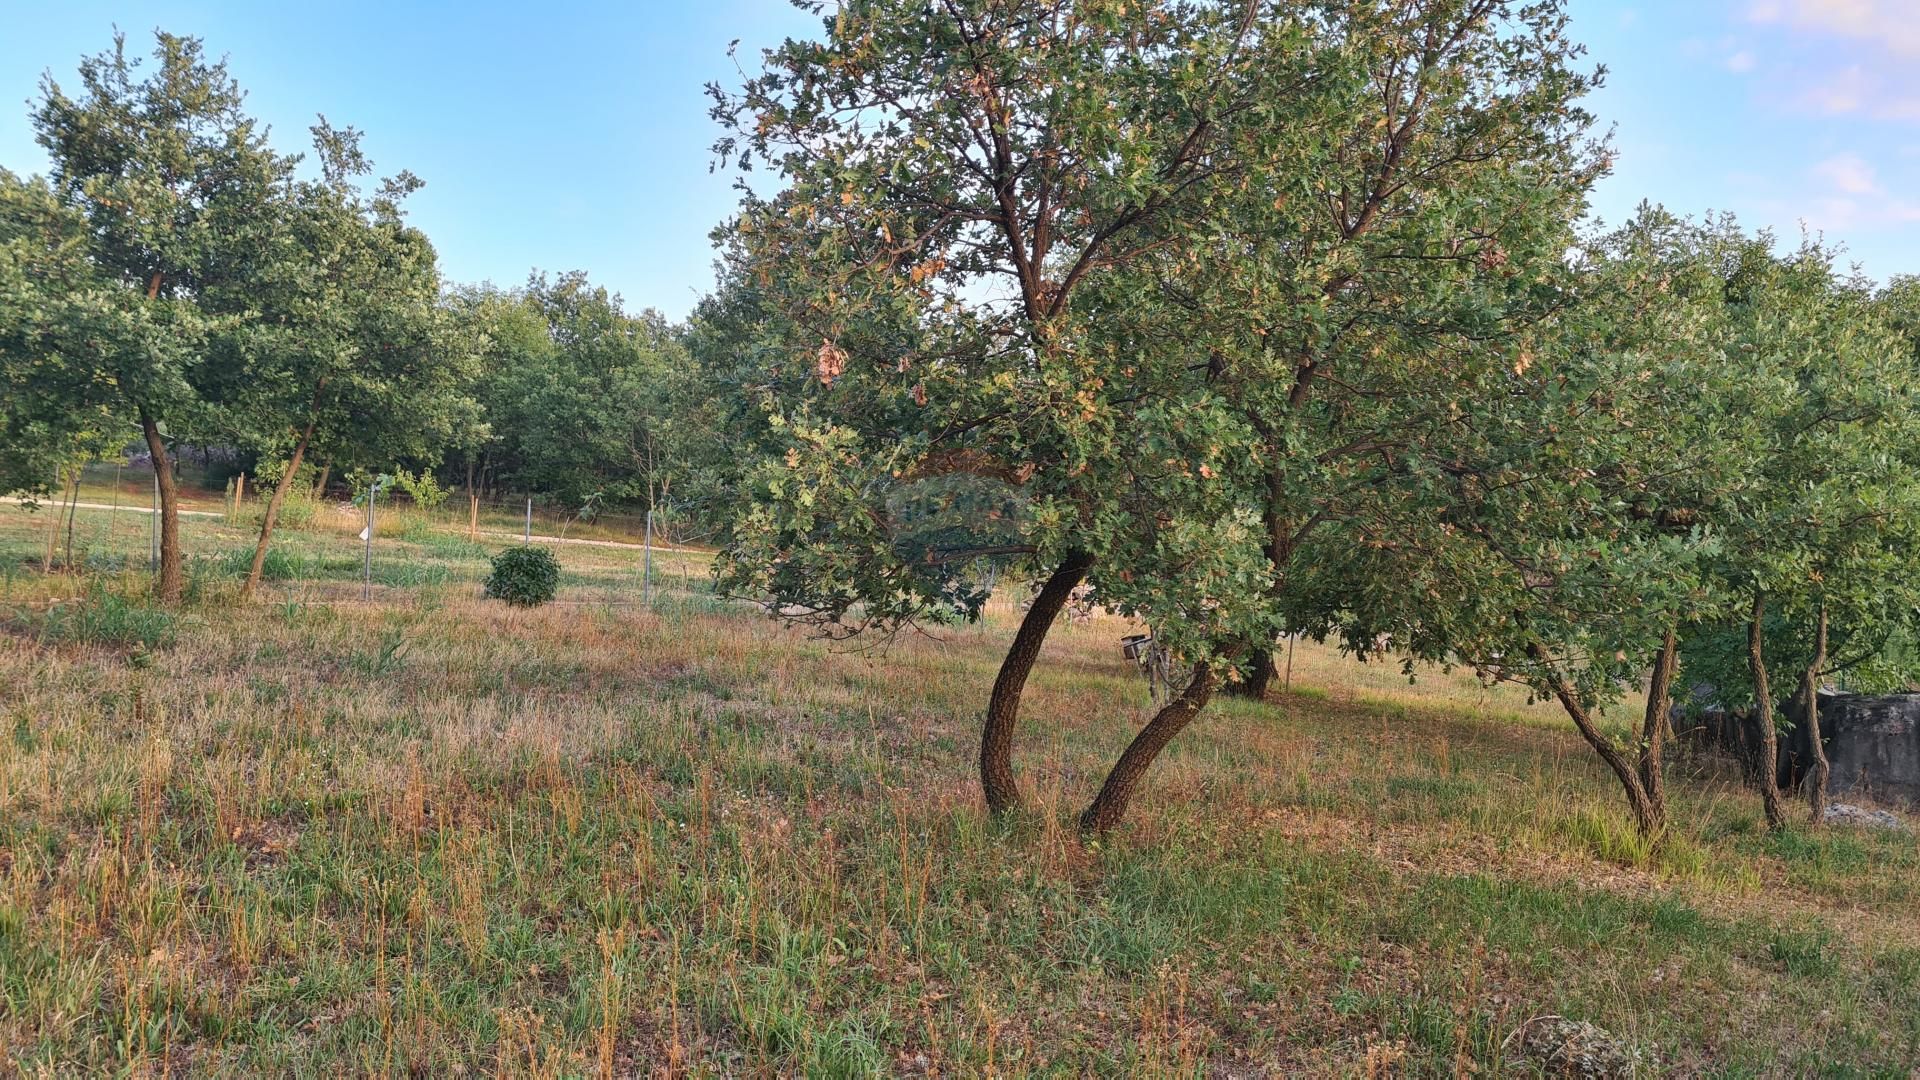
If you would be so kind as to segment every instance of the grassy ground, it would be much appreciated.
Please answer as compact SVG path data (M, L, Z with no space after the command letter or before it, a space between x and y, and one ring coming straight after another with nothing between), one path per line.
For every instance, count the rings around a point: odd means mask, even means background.
M567 509L543 503L533 507L531 530L536 535L640 543L645 529L645 516L628 513L604 513L585 521ZM155 502L150 469L94 462L84 467L75 502L106 507L150 508ZM190 461L181 466L180 507L191 513L228 513L233 482L230 478L206 487L204 473ZM476 517L480 532L520 535L527 526L524 504L513 497L498 504L482 504ZM469 507L465 495L454 493L430 513L409 508L402 512L417 521L428 521L447 533L464 534L469 522ZM260 503L270 494L252 477L247 477L239 516L257 522ZM319 503L328 515L345 517L340 508L346 503L341 482L333 482L330 495ZM678 524L663 515L656 525L657 534L680 532ZM357 532L364 523L363 512L357 513L351 531ZM46 499L51 503L64 503L65 489Z
M1549 709L1436 672L1416 684L1303 643L1286 701L1214 708L1159 763L1128 827L1102 845L1082 845L1069 823L1150 707L1108 617L1056 630L1029 691L1018 755L1035 810L1009 823L984 818L971 775L977 716L1014 616L867 655L803 638L704 594L694 558L655 555L667 585L642 604L637 551L568 546L561 604L522 613L476 595L492 546L400 522L376 544L374 602L360 603L358 523L322 521L285 539L287 578L246 607L231 599L243 524L188 520L196 601L167 613L138 599L146 521L82 511L75 534L88 575L39 574L45 535L24 511L0 509L0 1058L25 1075L130 1074L887 1074L1422 1075L1527 1070L1510 1035L1546 1013L1595 1022L1683 1074L1905 1076L1920 1057L1920 855L1912 839L1845 830L1766 837L1753 799L1707 760L1676 765L1673 838L1655 851L1632 836L1613 782Z

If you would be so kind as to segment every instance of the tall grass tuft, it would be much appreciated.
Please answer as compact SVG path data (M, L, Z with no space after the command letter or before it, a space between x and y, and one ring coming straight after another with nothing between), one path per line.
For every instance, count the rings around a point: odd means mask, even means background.
M83 600L55 605L46 614L40 628L40 637L44 642L58 644L74 643L159 648L172 644L177 635L177 619L173 613L145 602L127 598L95 583Z
M309 559L303 554L275 546L269 547L262 565L262 579L270 581L289 581L309 576ZM230 549L220 558L224 572L236 577L245 577L250 570L254 552L250 547Z

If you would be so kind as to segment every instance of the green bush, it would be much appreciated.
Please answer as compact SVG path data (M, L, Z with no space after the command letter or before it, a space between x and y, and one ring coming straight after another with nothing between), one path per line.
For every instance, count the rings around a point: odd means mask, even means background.
M396 470L392 477L393 486L405 494L419 508L429 510L441 504L450 495L450 490L440 486L429 471L423 470L417 475L406 470Z
M312 523L322 503L322 496L315 488L316 472L311 462L302 465L285 495L276 517L276 528L303 529ZM257 526L264 517L265 507L287 464L283 461L270 461L259 464L254 476L249 478L254 499L244 519Z
M320 506L319 498L306 489L298 489L290 490L284 499L276 518L276 526L295 530L304 529L313 523Z
M557 591L560 569L554 554L548 549L524 546L506 549L492 559L492 571L486 584L486 594L515 606L534 607L553 601Z

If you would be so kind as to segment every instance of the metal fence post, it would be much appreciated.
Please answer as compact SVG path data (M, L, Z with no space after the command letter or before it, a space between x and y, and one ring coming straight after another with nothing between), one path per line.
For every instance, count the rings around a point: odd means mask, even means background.
M371 579L371 549L375 525L375 504L378 486L377 478L370 484L369 492L363 562L364 564L363 601L370 601Z

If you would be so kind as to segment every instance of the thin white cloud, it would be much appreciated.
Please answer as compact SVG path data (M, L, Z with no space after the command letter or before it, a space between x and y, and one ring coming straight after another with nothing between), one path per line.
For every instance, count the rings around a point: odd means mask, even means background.
M1756 23L1777 25L1873 41L1898 56L1920 59L1920 17L1912 0L1754 0L1748 11L1749 18Z
M1855 65L1835 73L1809 87L1805 95L1806 102L1818 111L1836 115L1855 112L1861 109L1873 95L1870 81L1863 67Z
M1748 0L1745 11L1746 24L1760 28L1771 37L1770 60L1785 59L1771 89L1782 101L1818 113L1910 122L1920 121L1920 0Z
M1820 162L1813 167L1813 174L1833 190L1849 196L1860 196L1878 194L1881 190L1876 169L1864 159L1855 154L1842 154Z
M1740 50L1728 57L1725 62L1725 66L1728 71L1738 74L1744 74L1753 71L1757 65L1757 59L1751 51L1745 50Z
M1858 154L1842 153L1817 162L1809 170L1813 187L1800 202L1803 220L1819 228L1840 231L1920 224L1920 203L1896 195L1882 179L1878 167ZM1896 182L1894 188L1905 187Z

